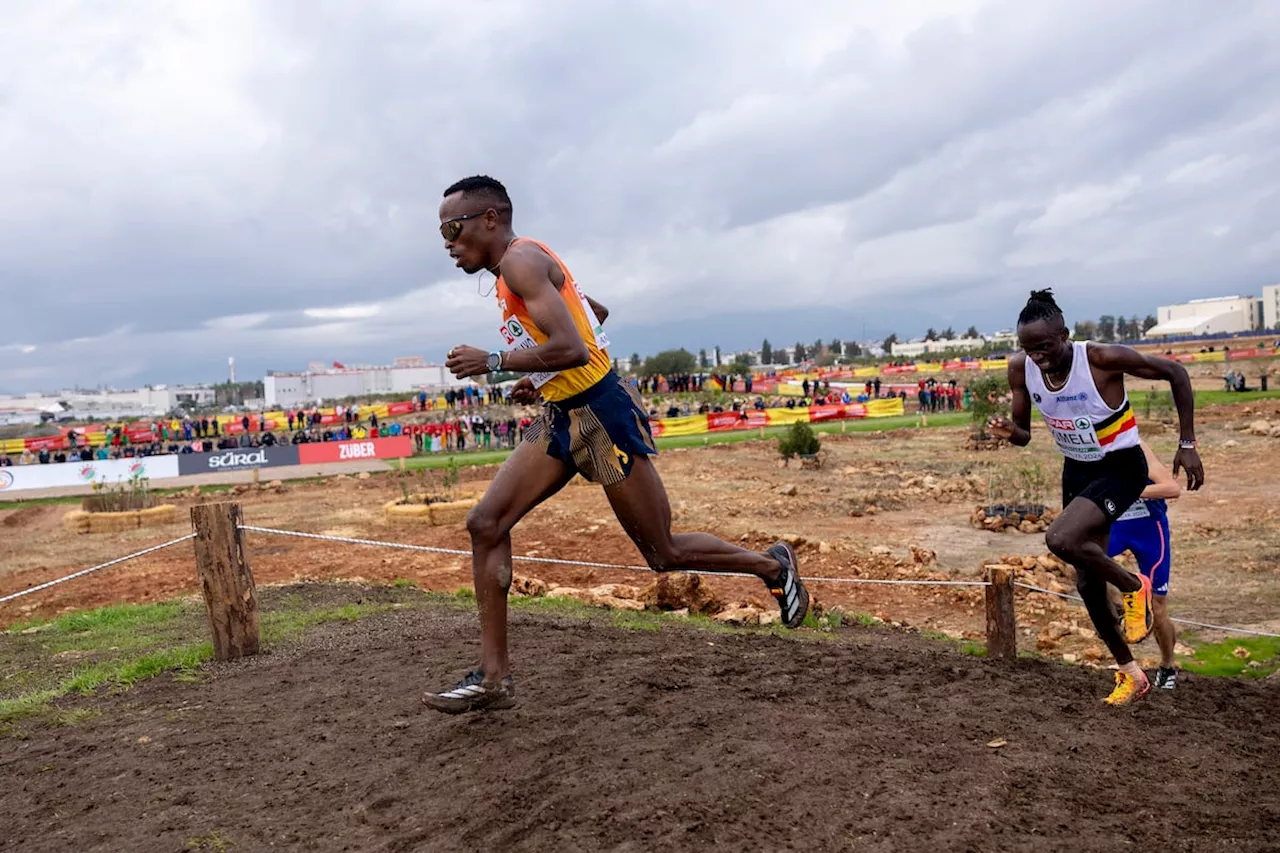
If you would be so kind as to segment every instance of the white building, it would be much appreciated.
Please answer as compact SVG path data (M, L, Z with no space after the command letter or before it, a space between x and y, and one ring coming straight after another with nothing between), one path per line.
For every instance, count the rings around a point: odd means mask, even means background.
M471 380L457 380L444 365L427 363L419 357L399 358L392 366L359 366L347 367L336 363L330 369L314 363L302 372L269 372L264 380L264 392L267 408L291 407L328 400L375 395L402 395L407 397L422 391L435 392L470 384Z
M58 420L76 420L85 421L121 419L162 415L177 408L188 408L214 405L214 390L208 386L182 386L154 385L136 389L123 390L115 389L66 390L55 392L33 392L16 396L0 396L0 421L15 423L37 423L44 412Z
M982 349L986 342L985 338L981 337L971 338L961 338L929 340L918 339L907 342L894 342L891 347L893 357L913 358L928 354L939 354L951 351L969 351Z
M1280 330L1280 283L1262 287L1262 324L1265 329L1272 330Z
M1227 334L1257 330L1261 327L1262 321L1261 301L1254 296L1231 296L1226 297L1198 299L1183 303L1159 307L1157 313L1157 325L1146 332L1145 337L1164 337Z

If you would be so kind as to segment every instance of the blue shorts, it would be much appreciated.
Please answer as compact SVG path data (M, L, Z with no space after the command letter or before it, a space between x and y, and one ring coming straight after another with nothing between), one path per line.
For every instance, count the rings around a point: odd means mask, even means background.
M636 457L657 454L648 419L637 391L611 370L595 385L574 397L544 404L543 411L524 433L525 440L543 447L549 455L567 464L592 482L607 486L621 482L629 476Z
M1125 551L1131 552L1136 559L1141 573L1151 579L1153 594L1163 596L1168 594L1171 559L1169 526L1167 517L1154 514L1149 517L1115 522L1111 528L1107 551L1108 556L1113 557Z

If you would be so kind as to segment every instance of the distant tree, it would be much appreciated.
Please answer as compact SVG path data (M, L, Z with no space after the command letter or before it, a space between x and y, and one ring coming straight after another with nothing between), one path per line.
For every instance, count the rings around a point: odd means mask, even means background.
M1153 315L1147 315L1142 324L1142 332L1144 335L1152 328L1158 324L1157 318Z
M1129 339L1128 332L1128 321L1124 315L1119 315L1116 321L1116 339L1120 341L1124 341Z
M798 341L795 345L793 352L793 361L797 363L802 362L807 358L807 351L803 344Z
M966 338L973 339L980 338L981 334L975 326L971 325L966 331L965 336Z
M809 352L811 358L817 359L820 358L824 350L824 345L821 338L815 340Z
M682 348L678 350L669 350L661 352L645 360L643 372L647 375L656 375L661 374L665 376L676 374L685 374L694 372L697 365L696 357L688 351Z
M734 360L729 366L728 371L731 375L747 376L751 374L752 366L750 358L744 353L739 353Z
M843 344L843 352L845 357L851 359L863 355L862 347L856 342L850 341Z
M634 372L639 371L642 364L639 354L633 352L630 359L631 371Z
M788 351L784 349L778 349L773 352L774 358L773 363L785 365L793 363Z
M956 337L954 330L950 325L941 333L940 338L943 340L954 340Z
M699 367L704 370L709 367L709 363L706 349L704 348L699 350Z
M721 366L721 349L719 345L714 346L714 363L716 367Z
M1102 315L1098 321L1097 328L1098 340L1105 342L1113 342L1115 338L1116 321L1114 316L1110 315Z
M762 364L773 364L773 352L770 344L767 338L763 342L760 351L760 359Z
M934 341L938 340L938 333L934 328L930 327L926 332L924 339L926 341Z
M1091 321L1085 321L1075 323L1074 338L1078 340L1098 340L1098 334L1097 324Z
M898 337L895 333L891 333L883 340L882 347L885 353L892 353L893 345L898 342Z

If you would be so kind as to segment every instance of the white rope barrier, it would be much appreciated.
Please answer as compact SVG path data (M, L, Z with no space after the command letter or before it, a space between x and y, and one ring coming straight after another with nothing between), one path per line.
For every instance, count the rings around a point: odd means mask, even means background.
M1224 626L1206 623L1175 617L1170 617L1171 622L1215 630L1272 638L1280 638L1280 634L1266 632L1230 626ZM1083 603L1083 599L1077 595L1067 594L1037 586L1020 582L1015 582L1015 586L1021 587L1035 592L1052 595L1067 600Z
M192 533L169 541L107 562L102 564L81 570L69 575L0 597L0 604L22 597L83 576L172 546L193 539L196 534Z
M471 552L467 550L453 549L312 533L244 525L238 529L251 532L319 540L459 556L471 557ZM863 584L918 585L947 586L988 586L987 581L959 581L814 577L803 577L804 582ZM515 555L512 560L582 567L650 572L650 567L533 556ZM681 573L720 577L740 577L758 579L756 575L745 573L727 573L698 570L674 570Z

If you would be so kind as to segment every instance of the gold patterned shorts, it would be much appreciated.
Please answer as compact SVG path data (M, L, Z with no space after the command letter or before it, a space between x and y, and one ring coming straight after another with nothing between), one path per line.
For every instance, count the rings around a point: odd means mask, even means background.
M650 456L657 454L648 419L637 391L611 370L595 385L574 397L544 404L542 412L524 432L524 440L546 448L549 455L571 466L592 482L607 486L621 482L629 477L636 455Z

